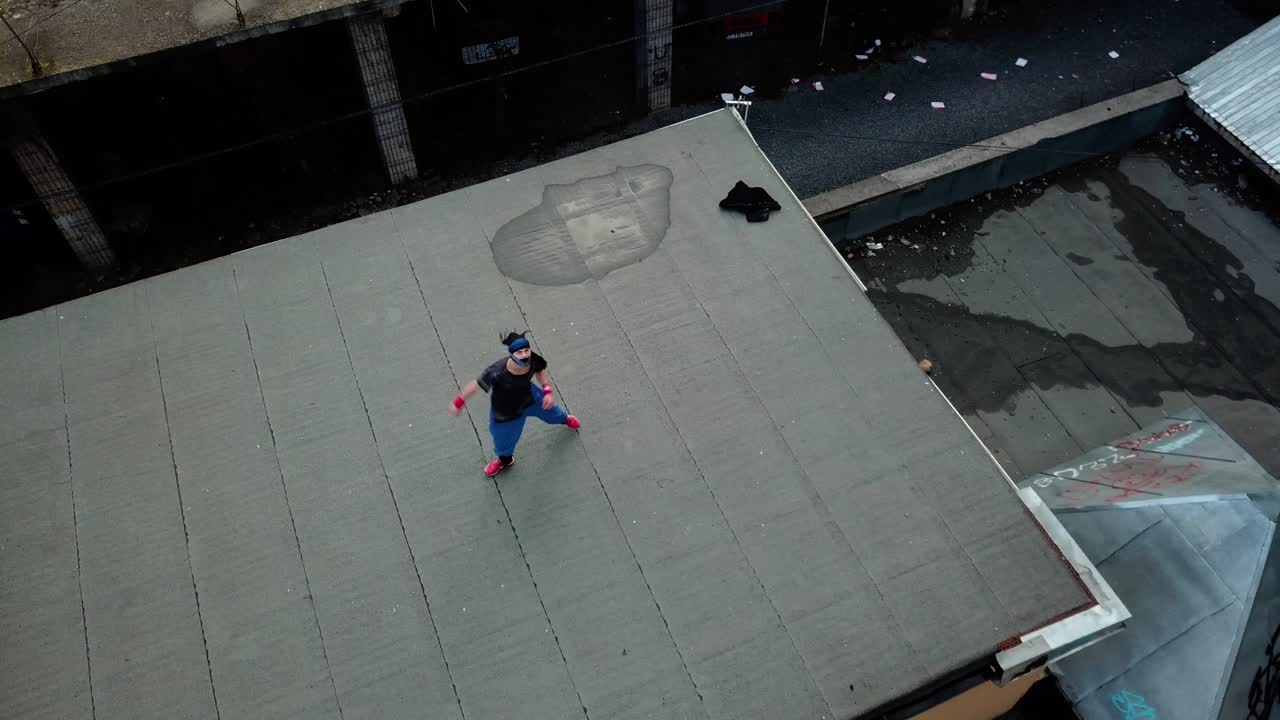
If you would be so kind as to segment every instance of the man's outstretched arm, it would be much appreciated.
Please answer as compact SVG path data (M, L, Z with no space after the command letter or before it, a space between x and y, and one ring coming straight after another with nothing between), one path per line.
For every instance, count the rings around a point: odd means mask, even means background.
M479 383L475 380L471 380L461 388L460 392L453 400L450 407L450 413L456 416L459 415L467 399L478 391L482 389Z

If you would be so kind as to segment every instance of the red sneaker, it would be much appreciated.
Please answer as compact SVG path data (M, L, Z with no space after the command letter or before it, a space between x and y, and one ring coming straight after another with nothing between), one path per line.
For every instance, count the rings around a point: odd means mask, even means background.
M484 469L484 474L489 477L493 477L502 471L514 465L515 461L514 456L510 462L504 464L500 458L497 458L488 464Z
M581 427L581 423L578 418L572 415L568 415L565 423L570 429L577 430Z

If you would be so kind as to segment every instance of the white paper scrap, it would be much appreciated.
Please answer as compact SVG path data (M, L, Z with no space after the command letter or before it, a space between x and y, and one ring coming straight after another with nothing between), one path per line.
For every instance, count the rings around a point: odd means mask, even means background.
M994 73L988 73L984 72L979 75L984 79L993 81L998 79L998 75Z
M921 56L916 55L918 56L913 56L913 59L918 62L922 64L927 63L927 59Z
M944 109L945 105L943 102L933 101L930 106L934 109Z
M896 96L896 94L892 92L887 92L883 98L887 101L892 101Z
M1028 63L1028 60L1020 57L1016 60L1015 64L1019 67L1026 67Z
M1117 59L1120 57L1118 53L1117 52L1113 50L1108 53L1109 56L1113 59Z
M875 39L874 44L876 47L880 47L882 43L880 39Z
M754 88L745 85L740 88L739 92L744 95L749 95L754 93Z
M814 89L818 91L822 91L824 89L821 81L814 81L813 84Z
M856 53L855 58L859 60L865 60L869 59L869 56L864 54L857 54Z
M731 93L722 93L721 96L722 100L727 103L735 101L735 96Z

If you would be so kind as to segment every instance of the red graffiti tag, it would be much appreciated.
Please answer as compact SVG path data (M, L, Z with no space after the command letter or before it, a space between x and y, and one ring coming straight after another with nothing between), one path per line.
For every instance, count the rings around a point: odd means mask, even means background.
M1117 443L1112 447L1118 448L1135 449L1156 441L1164 439L1183 432L1191 427L1191 422L1183 422L1168 426L1165 430L1158 431L1148 436L1132 440L1128 440Z
M1196 461L1184 462L1168 462L1166 456L1133 457L1099 471L1085 482L1075 484L1064 493L1064 497L1074 502L1103 503L1114 503L1149 497L1170 486L1180 484L1193 478L1204 464Z

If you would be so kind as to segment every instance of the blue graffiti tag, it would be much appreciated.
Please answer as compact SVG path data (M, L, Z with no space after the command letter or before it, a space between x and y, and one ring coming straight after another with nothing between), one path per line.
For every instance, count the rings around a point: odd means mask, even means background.
M1125 690L1112 696L1112 702L1116 709L1124 713L1123 720L1155 720L1157 717L1155 709L1147 705L1144 697Z

